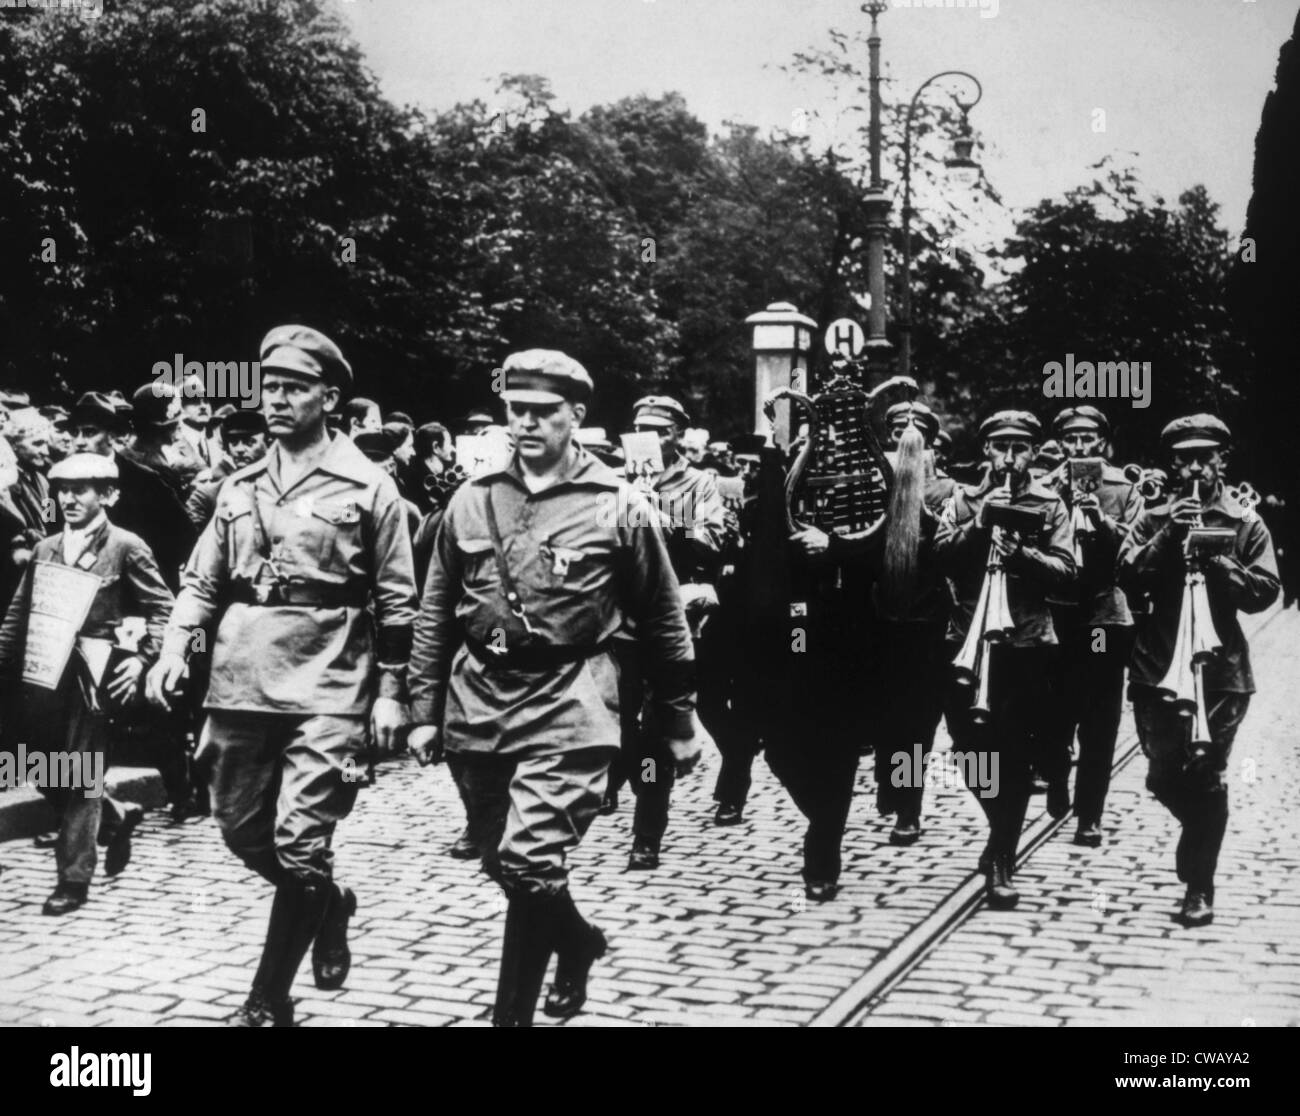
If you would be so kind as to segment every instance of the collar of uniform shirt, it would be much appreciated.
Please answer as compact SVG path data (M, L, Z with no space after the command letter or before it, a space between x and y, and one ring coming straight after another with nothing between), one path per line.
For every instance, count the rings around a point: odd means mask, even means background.
M365 483L378 467L363 454L350 439L340 433L331 433L329 446L324 454L312 467L295 479L294 488L315 471L326 472L350 481ZM239 471L244 478L255 477L265 470L277 488L283 489L280 478L281 447L277 441L266 455L257 462Z
M593 484L601 487L618 488L619 478L611 469L583 448L575 444L576 451L567 467L555 481L542 492L552 492L569 483ZM485 484L496 478L507 477L526 490L527 486L518 462L518 454L513 454L504 468L484 474L472 480L473 484Z
M661 472L655 480L655 486L658 487L684 473L690 466L690 462L681 454Z

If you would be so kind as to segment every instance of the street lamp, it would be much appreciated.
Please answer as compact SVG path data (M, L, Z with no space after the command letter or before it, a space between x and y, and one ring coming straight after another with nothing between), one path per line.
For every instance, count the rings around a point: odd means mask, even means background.
M750 315L745 323L753 328L752 345L756 360L754 431L764 431L763 401L771 391L779 387L788 387L800 392L807 392L807 367L815 321L799 312L792 303L775 301L763 311ZM781 400L777 405L773 430L777 443L784 448L790 443L789 403Z
M888 232L888 220L891 203L881 175L881 149L880 42L877 19L890 6L882 0L861 4L861 10L871 16L871 30L868 38L869 56L870 119L869 134L870 178L863 201L866 220L866 244L869 303L866 346L870 354L886 354L892 347L886 336L886 290L884 270L885 243Z
M960 77L974 84L975 96L967 101L953 94L962 115L961 129L953 145L953 155L944 162L954 180L964 185L971 185L979 180L980 165L971 158L974 142L968 120L969 111L982 99L982 85L974 76L964 71L943 71L928 78L917 90L911 100L906 117L904 139L904 199L902 213L903 282L899 328L900 340L899 375L911 375L911 336L912 332L911 279L912 254L910 241L912 148L911 143L914 114L923 92L935 81L947 77Z

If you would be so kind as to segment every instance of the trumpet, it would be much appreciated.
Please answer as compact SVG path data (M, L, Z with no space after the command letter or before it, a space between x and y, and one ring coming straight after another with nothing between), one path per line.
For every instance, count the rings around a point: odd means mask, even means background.
M1006 576L1000 556L990 546L985 575L965 640L953 663L959 684L976 686L971 713L973 724L984 724L990 719L991 644L1005 641L1016 628L1008 601ZM1005 480L1005 491L1010 494L1011 477L1008 471Z
M1171 663L1157 687L1164 699L1175 707L1178 713L1190 721L1193 758L1203 754L1210 743L1204 688L1203 667L1223 646L1214 624L1203 570L1195 555L1186 549L1187 571ZM1199 482L1194 480L1192 496L1200 502ZM1203 515L1197 514L1194 528L1203 528Z

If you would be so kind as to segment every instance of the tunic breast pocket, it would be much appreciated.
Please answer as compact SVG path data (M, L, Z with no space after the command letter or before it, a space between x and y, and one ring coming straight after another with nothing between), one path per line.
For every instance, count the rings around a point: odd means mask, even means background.
M361 512L359 506L353 502L314 502L311 508L311 517L305 522L301 544L306 558L321 570L333 569L339 572L348 572L360 564L359 560L363 550Z
M218 507L216 515L225 534L227 560L231 570L240 573L254 552L251 509L245 504L230 503Z
M463 580L465 585L479 588L495 583L495 562L493 552L493 545L490 539L463 539L457 538L456 544L463 570Z

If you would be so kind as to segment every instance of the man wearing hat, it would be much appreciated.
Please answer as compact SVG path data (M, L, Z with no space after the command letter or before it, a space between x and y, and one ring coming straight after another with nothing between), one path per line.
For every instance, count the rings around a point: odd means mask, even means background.
M497 420L492 412L485 408L473 408L457 422L457 432L462 435L472 436L480 434L484 429L497 424Z
M1212 922L1217 861L1229 817L1226 771L1232 745L1255 688L1248 647L1236 614L1261 612L1276 601L1281 586L1271 536L1249 501L1239 500L1223 483L1230 434L1225 424L1212 414L1195 414L1172 421L1161 433L1162 448L1171 456L1169 503L1140 512L1119 554L1119 578L1131 601L1149 598L1152 613L1138 631L1130 666L1130 691L1140 743L1149 762L1147 787L1183 826L1176 853L1177 875L1187 888L1178 919L1190 927ZM1159 690L1174 659L1189 567L1203 572L1216 641L1222 648L1199 668L1210 742L1205 748L1193 745L1189 719ZM1190 552L1192 529L1221 528L1231 545L1211 553Z
M370 743L385 752L405 720L405 673L416 601L404 506L393 482L346 437L326 430L326 418L352 383L351 369L334 342L313 328L290 325L270 331L259 348L263 410L273 445L264 458L236 472L219 491L216 509L186 568L159 662L149 676L148 694L155 703L168 705L184 675L195 632L215 621L206 723L197 758L210 765L213 812L229 848L276 888L262 956L247 1002L231 1021L245 1027L288 1026L293 1022L292 983L309 946L317 988L341 988L351 963L346 934L357 896L333 882L332 833L354 806Z
M33 407L11 411L3 432L13 451L17 466L18 478L7 494L22 517L25 527L19 539L13 540L18 547L13 556L19 568L25 565L32 546L52 531L55 523L49 485L45 475L50 466L51 423Z
M943 510L935 535L935 554L948 579L953 603L948 630L950 661L962 647L992 560L1004 568L1012 629L998 642L984 645L989 661L989 712L982 724L972 715L974 686L950 685L946 708L947 724L968 783L989 820L989 841L980 862L987 878L987 899L994 909L1014 908L1019 897L1012 884L1018 841L1028 807L1032 764L1049 765L1033 752L1045 729L1045 709L1050 693L1050 659L1058 643L1046 594L1067 587L1076 575L1069 515L1060 497L1031 477L1030 465L1042 436L1041 422L1027 411L999 411L984 421L979 430L989 470L981 484L972 487L958 486ZM984 508L1002 505L1025 511L1028 525L1019 530L990 525ZM990 782L981 787L974 778L980 757L987 757Z
M142 538L153 552L164 580L173 591L179 586L179 573L193 546L195 534L188 517L172 486L156 471L115 449L116 440L124 429L123 414L131 414L129 403L125 412L108 396L93 392L82 395L72 409L68 420L75 453L95 453L112 459L119 473L119 496L114 508L114 520L118 525Z
M1044 479L1044 485L1059 494L1071 510L1078 580L1066 590L1048 595L1060 648L1055 664L1054 695L1050 710L1047 750L1056 757L1056 770L1068 769L1068 756L1077 729L1079 756L1073 807L1077 824L1074 844L1099 847L1103 837L1101 826L1122 707L1124 672L1132 642L1133 619L1124 594L1115 583L1115 566L1120 547L1142 506L1137 487L1109 462L1111 430L1106 416L1095 407L1085 405L1063 409L1053 421L1053 431L1065 454L1065 464ZM1056 818L1064 815L1068 801L1068 784L1059 778L1048 786L1048 811ZM1090 462L1090 466L1072 466L1070 462Z
M75 453L93 453L110 459L118 470L118 495L112 511L115 524L143 539L153 554L165 583L174 594L179 587L180 572L193 546L197 534L176 491L175 483L137 459L131 451L117 449L119 436L126 430L127 417L135 413L132 405L98 393L86 393L73 406L69 421ZM142 718L140 742L150 761L159 771L176 821L196 812L190 766L185 746L186 720L178 713L175 718ZM145 389L151 402L143 404L147 414L159 415L150 384Z
M0 627L0 676L5 694L18 697L17 709L6 711L5 724L31 752L66 752L91 759L96 784L88 787L37 787L62 815L55 847L58 881L42 912L48 915L67 914L85 904L97 859L96 842L106 845L105 875L116 876L129 862L131 833L143 815L140 806L121 804L102 791L113 729L112 715L137 699L144 668L156 656L172 598L144 540L112 523L107 514L117 496L118 470L111 460L96 454L73 454L53 467L49 477L61 510L64 529L36 543L31 563ZM34 590L63 595L82 590L89 598L73 649L57 677L39 678L39 659L29 674L26 649ZM59 570L69 568L93 575L89 590L60 585Z
M227 404L220 409L214 417L214 424L219 432L223 452L217 465L198 475L185 508L196 530L203 531L215 511L217 496L222 485L237 471L255 463L266 454L269 441L265 416L260 411Z
M123 455L153 470L171 485L179 502L184 503L198 474L206 467L207 463L178 432L180 422L176 412L179 401L177 390L163 380L155 380L136 389L131 400L131 421L135 433L130 447Z
M717 607L716 583L726 531L725 512L714 477L692 466L681 452L681 438L690 421L682 405L668 396L648 396L635 403L633 424L637 433L652 433L658 437L664 470L645 486L645 493L660 512L662 526L694 639L699 639L708 614ZM612 771L606 809L615 808L617 789L625 780L631 783L636 796L629 870L657 868L662 838L667 827L674 766L666 751L663 733L653 724L653 709L647 707L646 673L642 661L646 651L633 624L614 643L619 665L623 750Z
M63 406L49 405L39 408L40 413L51 423L50 446L50 458L53 463L61 460L72 452L71 436L68 430L68 412Z
M644 646L656 727L666 738L678 773L691 769L700 757L693 730L693 654L679 589L655 513L643 496L577 444L573 433L585 416L593 381L583 366L560 351L532 350L510 355L503 366L514 453L504 467L473 478L455 491L446 510L427 577L411 658L413 728L409 747L426 763L443 747L467 803L469 832L482 856L484 871L501 885L508 899L494 1025L529 1026L551 952L558 954L555 983L543 1010L564 1019L582 1009L590 967L606 950L605 936L579 914L568 887L566 859L593 822L604 795L610 761L619 751L619 683L610 641L631 619Z
M946 638L949 614L948 589L934 556L934 536L939 513L957 485L950 477L937 475L932 448L941 426L929 406L919 400L897 402L886 411L885 422L893 448L887 455L896 475L890 511L890 534L880 555L880 573L872 597L875 625L871 645L879 651L868 677L877 688L874 707L880 711L873 738L878 809L883 816L895 815L890 844L907 847L920 839L924 778L897 779L899 755L912 759L918 745L923 764L932 750L949 674ZM896 540L904 540L896 553Z
M205 385L201 377L193 375L184 379L178 398L179 418L175 432L175 441L184 447L179 453L186 453L201 463L200 468L211 468L214 464L214 451L210 440L212 408L207 396Z

